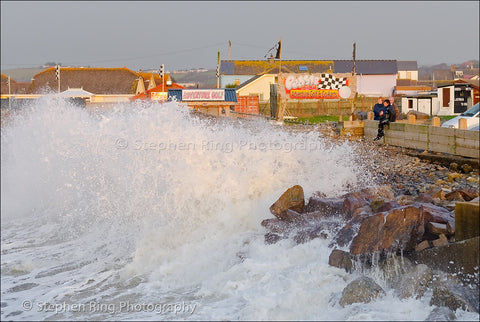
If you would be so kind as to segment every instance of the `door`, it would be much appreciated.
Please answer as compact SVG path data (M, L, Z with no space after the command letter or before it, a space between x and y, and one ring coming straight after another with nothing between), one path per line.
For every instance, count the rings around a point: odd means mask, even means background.
M442 107L449 107L450 99L450 88L443 88L442 91Z

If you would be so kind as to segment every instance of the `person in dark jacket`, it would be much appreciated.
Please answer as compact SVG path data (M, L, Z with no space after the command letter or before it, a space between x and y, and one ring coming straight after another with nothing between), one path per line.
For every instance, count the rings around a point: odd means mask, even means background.
M402 114L401 114L399 109L397 105L394 101L394 97L390 97L390 101L391 107L392 105L395 110L396 114L396 115L395 119L398 120L402 120L403 118Z
M383 102L383 107L384 107L379 113L379 120L377 137L373 140L375 141L379 140L381 138L385 135L384 130L385 125L388 125L391 119L393 119L392 123L393 122L395 121L395 112L394 108L390 105L390 101L388 99L384 101Z
M374 120L380 120L380 113L383 109L384 114L386 112L385 108L383 104L383 98L381 97L378 98L378 103L375 104L373 108L374 118Z

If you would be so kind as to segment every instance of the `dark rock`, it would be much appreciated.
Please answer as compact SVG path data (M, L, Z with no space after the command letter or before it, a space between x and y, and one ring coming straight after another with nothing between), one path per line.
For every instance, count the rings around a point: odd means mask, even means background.
M404 274L408 274L412 271L414 266L410 260L404 257L400 257L393 255L381 261L378 266L380 270L382 276L388 286L392 288L397 288L399 283L401 279Z
M344 289L339 304L343 307L355 303L368 303L382 295L385 295L385 291L372 279L368 277L363 276L348 284Z
M438 239L432 241L432 245L435 247L438 247L448 245L448 240L444 234L440 234Z
M453 212L446 209L432 204L424 203L416 204L421 207L425 222L425 226L430 222L438 223L442 224L446 224L450 222L455 222L455 217Z
M460 309L471 312L478 312L479 304L478 295L474 294L472 290L468 287L464 286L460 283L448 278L446 279L438 279L433 282L433 294L429 305L444 306L454 311Z
M462 193L458 191L453 191L445 195L446 200L453 201L464 202L465 200Z
M376 209L371 209L375 212L386 212L396 208L403 207L397 201L393 200L391 201L385 202L375 210Z
M471 165L467 164L463 164L461 167L462 172L466 174L470 173L473 169Z
M425 321L452 321L456 320L456 316L454 312L450 309L447 307L435 307L426 319Z
M445 200L445 193L442 188L437 187L435 187L426 192L426 194L430 195L433 199L436 199Z
M464 188L457 191L463 196L461 197L467 202L479 197L479 193L476 191L471 190L471 189Z
M329 246L337 245L341 247L347 246L352 240L355 235L357 234L360 227L361 222L366 218L370 216L370 214L365 212L361 212L354 217L338 231L332 242ZM367 207L369 210L370 208L368 205Z
M451 164L450 162L449 169L452 171L457 171L458 169L458 164L454 162L452 162Z
M284 233L288 232L291 228L291 227L288 222L275 218L268 218L270 219L266 219L261 222L261 225L271 232L276 233Z
M433 203L434 199L430 194L424 193L420 193L415 200L416 202L425 203Z
M433 222L429 222L427 225L427 229L430 233L438 235L443 234L447 235L448 233L446 224L435 223Z
M351 272L353 266L351 258L349 253L338 249L334 249L331 253L329 257L329 265L340 268L345 269L346 272Z
M325 239L329 236L321 229L312 229L310 230L302 230L297 233L294 237L294 241L298 244L301 244L306 243L316 238L321 238Z
M436 247L424 250L420 252L414 252L406 254L411 261L417 263L423 263L434 269L440 270L449 273L457 274L462 281L469 284L478 285L479 281L478 273L479 261L479 245L480 237L476 237L458 242L450 243L446 246Z
M422 297L428 289L428 287L432 280L433 276L432 270L428 266L424 264L420 264L415 266L411 272L403 275L398 288L396 292L401 299L412 297L418 299Z
M418 243L417 247L416 245L414 249L416 252L419 252L423 250L431 247L430 242L427 240L422 241L419 245Z
M378 252L396 252L401 250L405 251L412 250L420 241L425 231L423 215L419 207L411 206L405 206L403 207L394 209L387 214L381 213L371 216L363 220L357 235L353 238L350 248L350 253L354 255Z
M308 202L305 207L304 211L308 213L311 212L317 212L322 214L326 217L340 215L342 210L342 208L344 201L342 198L326 198L310 197Z
M354 211L359 208L361 208L368 205L368 201L362 198L350 197L348 197L344 199L344 200L342 208L342 217L346 220L350 220L353 216Z
M274 233L266 233L264 237L266 245L267 244L274 244L278 242L278 241L282 239L283 238L279 235Z

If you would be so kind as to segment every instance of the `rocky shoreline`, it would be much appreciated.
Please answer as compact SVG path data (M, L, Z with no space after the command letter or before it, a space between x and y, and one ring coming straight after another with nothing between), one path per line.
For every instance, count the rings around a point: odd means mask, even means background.
M316 238L329 239L332 250L329 260L330 265L344 269L348 272L370 271L347 285L338 301L341 306L359 302L369 302L386 292L369 275L379 276L401 299L411 297L420 298L429 292L431 296L430 305L437 306L427 320L455 320L455 310L459 309L479 313L479 296L478 237L460 241L455 241L455 208L457 203L474 203L478 209L479 197L479 177L478 160L441 155L437 158L426 151L416 151L359 140L354 148L359 161L378 174L371 188L353 190L340 196L328 198L320 192L305 197L301 186L290 187L270 208L273 218L263 220L261 224L266 230L264 243L271 244L287 237L300 244ZM335 137L335 131L323 132Z

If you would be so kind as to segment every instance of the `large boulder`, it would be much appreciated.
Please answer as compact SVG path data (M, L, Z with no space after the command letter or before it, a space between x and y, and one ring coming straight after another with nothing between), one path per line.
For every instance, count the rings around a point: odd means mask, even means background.
M339 249L334 249L331 253L329 257L329 265L340 268L345 269L346 272L351 272L353 267L353 264L349 253L341 250Z
M428 266L424 264L420 264L415 266L413 270L409 273L403 275L398 287L397 292L398 296L402 299L413 297L417 299L421 298L425 293L428 289L428 287L432 280L433 276L432 270Z
M454 321L457 319L455 313L450 309L446 307L435 307L426 319L425 321Z
M303 212L305 205L304 192L302 186L296 185L284 192L276 202L270 207L270 211L273 215L279 219L289 221L290 219L287 214L287 210L289 209L299 213Z
M385 203L387 203L395 199L393 188L386 186L381 186L379 187L375 187L367 188L357 191L349 193L343 195L344 200L342 210L342 217L346 220L350 220L353 216L354 218L356 210L369 205L374 212Z
M433 294L430 301L430 305L444 306L454 311L458 309L473 312L479 312L479 305L478 290L474 291L467 286L463 286L461 282L456 278L449 275L444 276L436 279L433 283Z
M349 245L352 240L358 232L362 221L367 218L371 215L371 211L362 211L354 216L352 219L339 230L333 239L332 243L329 246L331 247L335 245L342 247ZM364 208L371 209L368 206ZM362 207L358 209L363 209Z
M318 217L327 217L331 216L340 215L341 213L344 200L343 198L325 198L313 196L309 198L309 201L305 207L304 211L308 213L312 213L313 212L318 213Z
M381 261L380 260L379 267L381 278L386 282L386 286L397 289L403 276L412 272L414 267L412 263L408 258L401 256L392 255Z
M404 255L414 262L425 264L434 269L443 271L449 273L456 274L465 284L479 285L479 279L478 269L479 265L479 247L480 237L474 238L458 242L450 243L448 245L426 249L419 252L412 252Z
M377 298L381 295L385 295L385 291L372 279L366 276L362 276L348 284L344 289L339 304L343 307L355 303L368 303Z
M354 255L365 254L371 254L375 252L392 252L412 250L420 242L425 231L423 214L420 208L412 205L394 209L387 213L379 213L364 219L361 224L358 233L354 238L350 246L350 253Z

